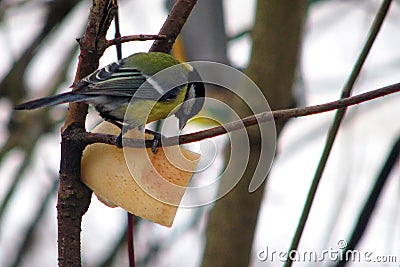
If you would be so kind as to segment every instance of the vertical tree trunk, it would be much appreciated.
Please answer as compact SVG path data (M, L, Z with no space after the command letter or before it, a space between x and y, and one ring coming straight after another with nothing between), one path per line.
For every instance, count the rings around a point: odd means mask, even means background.
M253 48L249 67L247 73L262 90L271 106L272 110L292 107L295 103L291 89L295 78L302 33L302 29L306 8L306 0L293 1L289 0L264 0L258 2L255 26L253 32ZM207 231L207 242L203 266L249 266L253 237L263 193L262 188L253 193L248 193L248 186L257 163L260 149L259 134L250 128L249 133L251 148L251 154L246 172L236 187L227 195L217 202L210 215ZM282 129L284 122L277 122L277 133Z
M81 156L86 144L84 141L77 141L72 138L81 133L85 132L85 122L87 111L87 105L83 103L70 103L65 123L62 130L60 175L57 206L58 234L58 262L60 267L69 266L81 266L81 246L80 237L82 217L89 207L92 193L92 191L81 182L80 178ZM106 48L106 40L105 36L113 18L117 7L111 0L93 0L89 15L88 22L84 36L79 41L81 51L79 57L78 67L76 72L75 81L78 81L95 70L98 66L99 59Z

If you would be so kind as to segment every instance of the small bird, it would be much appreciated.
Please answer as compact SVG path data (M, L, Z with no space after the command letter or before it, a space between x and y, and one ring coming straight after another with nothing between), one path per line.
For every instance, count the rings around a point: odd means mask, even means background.
M103 119L126 127L121 127L121 133L116 140L117 146L122 146L122 136L127 130L135 128L141 131L145 129L145 124L165 118L173 114L179 119L179 130L183 129L189 119L198 114L204 105L205 89L204 84L200 79L198 72L188 63L181 63L170 55L158 52L150 52L148 53L137 53L101 68L71 86L75 90L26 102L16 106L15 110L28 110L71 102L83 102L93 105ZM161 136L159 133L146 130L154 136L154 142L152 148L154 153ZM168 70L159 74L162 70Z

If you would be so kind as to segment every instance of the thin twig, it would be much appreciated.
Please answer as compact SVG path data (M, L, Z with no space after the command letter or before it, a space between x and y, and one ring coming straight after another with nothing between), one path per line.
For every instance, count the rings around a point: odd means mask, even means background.
M114 20L115 30L115 39L110 41L107 41L107 46L110 42L116 45L117 58L118 60L122 59L122 53L121 38L119 22L119 14L118 9L117 7L115 14ZM117 0L114 0L116 6L118 7L118 5ZM115 41L114 43L112 42Z
M128 212L127 213L127 245L128 249L129 265L131 267L135 267L134 245L134 215Z
M241 120L235 121L229 123L193 133L182 135L178 137L170 137L162 139L162 146L167 146L176 145L178 140L180 144L184 144L203 140L204 139L215 137L223 134L261 123L269 121L273 119L287 119L312 115L335 110L358 104L391 94L395 93L400 91L400 83L395 84L350 97L322 104L301 108L297 108L273 111L260 113L252 116L247 117ZM115 145L115 135L92 133L83 133L83 136L75 136L75 138L82 140L86 140L87 144L100 143ZM126 138L124 141L124 146L137 147L143 146L143 140ZM147 147L152 146L152 141L145 145Z
M122 43L134 41L139 41L158 40L162 40L166 39L166 35L147 35L142 34L138 35L120 36L119 37L115 36L115 39L109 40L107 42L106 47L109 47L113 45L117 45L118 43Z
M339 128L347 110L346 108L340 108L336 112L332 126L329 131L325 145L310 188L306 200L297 228L288 252L297 250L307 220L317 191L318 186L325 168L328 159L338 132ZM351 94L354 85L358 77L375 40L386 16L392 0L385 0L380 7L371 27L367 40L358 58L346 84L343 88L341 98L348 98ZM293 260L292 258L288 256L284 267L288 267L292 266Z

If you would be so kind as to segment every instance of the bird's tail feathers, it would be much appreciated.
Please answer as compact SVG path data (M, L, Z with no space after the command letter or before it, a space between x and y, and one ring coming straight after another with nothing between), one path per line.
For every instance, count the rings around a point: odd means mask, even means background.
M52 96L50 96L26 102L16 106L15 107L16 110L28 110L51 106L64 103L73 102L78 102L87 99L87 96L70 92L65 92L67 93L63 93Z

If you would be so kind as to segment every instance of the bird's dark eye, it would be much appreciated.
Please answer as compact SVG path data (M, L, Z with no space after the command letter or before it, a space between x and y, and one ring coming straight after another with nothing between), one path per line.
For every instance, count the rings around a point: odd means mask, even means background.
M177 96L181 90L184 85L183 86L179 86L172 89L165 93L159 100L160 101L170 100L174 100Z

